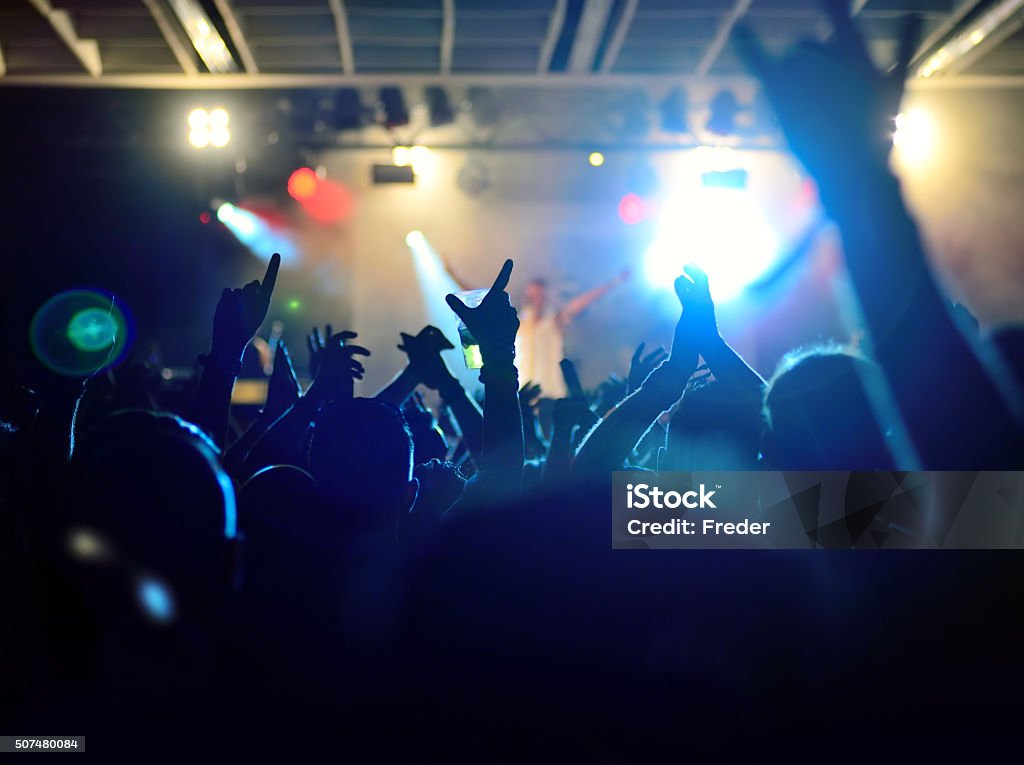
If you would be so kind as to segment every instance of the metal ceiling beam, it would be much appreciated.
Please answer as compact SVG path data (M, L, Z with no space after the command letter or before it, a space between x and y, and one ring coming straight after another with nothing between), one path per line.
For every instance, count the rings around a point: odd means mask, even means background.
M334 21L342 68L342 72L346 75L351 75L355 73L355 67L353 49L348 24L347 10L343 0L328 0Z
M246 40L240 25L231 0L214 0L215 7L223 20L228 33L241 59L247 74L251 75L259 73L258 66Z
M1024 3L1018 2L1011 4L1003 0L1004 13L998 13L998 18L988 20L984 14L967 28L977 25L970 33L966 33L972 46L944 68L943 73L946 77L957 75L969 68L995 49L1024 26ZM987 20L991 27L986 31L981 31L981 27ZM997 13L998 4L992 8L988 13ZM981 39L973 39L976 34Z
M627 0L625 4L601 64L601 72L607 74L613 67L627 36L636 12L640 0Z
M440 71L442 75L450 74L454 47L455 29L455 5L454 0L442 0L442 28L440 46Z
M83 39L78 36L70 15L67 11L54 9L50 0L28 0L48 22L70 51L92 77L97 78L103 74L102 61L97 41L93 39Z
M174 29L169 18L159 0L143 0L143 4L147 7L154 21L183 72L187 75L193 76L198 74L198 67L184 44Z
M747 76L710 76L703 78L681 75L619 74L609 75L551 75L544 77L533 75L478 75L468 74L444 75L361 74L353 76L325 74L261 74L255 77L244 74L201 75L194 78L179 74L109 74L98 78L82 75L8 75L0 80L0 86L111 88L129 88L163 90L213 90L234 91L268 89L311 89L345 87L375 87L391 85L418 87L426 85L528 88L603 88L670 87L677 84L684 87L757 88L757 80ZM1024 76L963 75L949 78L915 78L907 82L908 89L918 91L974 89L1024 89Z
M728 42L735 24L745 15L752 4L752 0L737 0L730 12L722 21L708 49L698 64L696 71L697 77L704 77L708 75L718 58Z
M578 23L573 44L569 57L568 70L574 73L588 73L592 71L595 59L608 19L613 4L612 0L585 0L585 4Z
M549 23L546 35L541 47L538 62L537 73L543 75L548 73L551 61L564 25L567 5L567 0L556 0Z
M921 59L936 45L950 35L957 29L964 19L978 4L978 0L960 0L952 10L948 18L921 42L912 60L909 71L915 70Z

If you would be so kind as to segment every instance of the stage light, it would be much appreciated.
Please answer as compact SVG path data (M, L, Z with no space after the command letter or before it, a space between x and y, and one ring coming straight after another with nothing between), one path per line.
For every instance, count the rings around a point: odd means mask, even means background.
M709 274L712 291L715 301L724 302L736 296L768 270L777 256L778 246L777 239L751 195L744 190L717 187L697 189L666 202L655 237L646 254L644 265L647 280L657 288L670 288L681 273L683 265L690 263L698 265Z
M293 262L297 257L295 245L285 232L250 210L225 202L218 206L216 216L232 234L254 254L267 261L274 252L279 253L284 263Z
M681 87L675 87L659 105L659 109L661 117L661 130L668 133L685 133L689 132L687 116L688 108L688 101L686 93Z
M736 118L740 110L739 104L735 94L728 90L722 90L714 96L710 104L710 112L706 127L708 131L720 135L733 135L736 130Z
M418 283L421 291L422 303L428 322L439 328L446 337L457 346L459 346L458 319L445 301L445 295L462 290L449 273L441 258L421 231L415 230L407 232L405 242L409 249ZM468 392L473 393L483 390L476 371L467 368L462 358L461 347L441 353L448 359L447 365L452 374L458 378Z
M634 225L639 223L645 218L646 212L644 200L638 194L630 193L624 196L620 201L618 207L618 213L621 220L628 225Z
M346 88L337 91L334 101L333 118L333 124L336 131L341 131L357 129L362 127L366 110L363 106L358 89Z
M392 150L392 159L395 166L400 167L411 167L417 176L427 176L434 170L436 163L436 158L429 148L421 145L411 147L405 146L395 146Z
M310 198L315 194L319 181L315 171L308 167L304 167L293 172L289 178L287 185L287 189L290 196L299 201Z
M230 133L228 129L229 116L227 111L220 106L210 111L200 108L193 109L188 115L187 122L190 129L189 140L192 146L196 148L203 148L207 146L222 148L230 141Z
M603 165L605 161L604 155L600 152L593 152L589 154L588 160L589 164L594 167L599 167Z
M425 88L425 95L429 113L429 118L431 126L437 127L453 123L455 119L454 112L450 104L446 90L444 88L435 86Z
M301 301L298 299L293 299L288 301L287 306L289 310L294 311L298 311L301 307Z
M397 87L382 87L379 92L379 100L384 126L390 128L406 125L410 122L409 115L401 89Z
M916 165L928 159L931 155L937 142L935 127L929 115L919 108L914 108L905 113L898 114L895 119L895 131L893 137L893 144L901 161Z

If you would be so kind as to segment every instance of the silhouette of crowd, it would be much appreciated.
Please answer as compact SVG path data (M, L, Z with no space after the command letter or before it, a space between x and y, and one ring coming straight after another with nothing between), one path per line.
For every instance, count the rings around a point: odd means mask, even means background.
M573 385L542 414L544 391L518 375L515 355L519 317L507 290L514 262L500 264L487 296L474 308L449 294L446 301L480 345L482 401L468 393L441 356L456 343L432 325L397 339L408 363L375 397L354 397L355 383L374 359L354 331L313 330L307 346L312 383L303 391L287 348L278 344L265 405L243 430L232 416L231 394L245 350L267 317L281 261L275 254L262 280L222 292L190 410L172 413L142 376L120 367L89 378L66 403L45 401L37 417L4 423L5 679L13 717L27 732L87 732L95 749L128 745L168 751L204 740L236 752L316 744L356 759L582 761L648 760L673 740L671 719L725 733L733 723L761 731L757 710L780 704L812 709L822 689L813 667L860 700L878 674L848 658L862 648L907 683L904 701L940 694L928 658L896 659L900 636L882 642L858 602L842 617L816 602L824 565L780 554L801 577L767 573L761 553L740 564L705 553L643 554L609 551L610 475L625 466L647 470L1016 470L1023 467L1021 327L982 336L963 331L938 283L888 160L890 118L897 111L905 70L879 73L847 16L833 14L834 36L775 58L742 23L735 38L773 105L790 147L817 184L824 207L837 225L867 340L855 348L835 345L794 351L767 381L743 361L719 332L707 274L687 265L675 283L679 315L670 349L638 347L629 367L590 392ZM865 601L883 601L890 579L910 576L914 566L904 558L871 559L874 573L859 569ZM937 605L913 623L893 622L909 634L947 624ZM895 612L910 603L927 610L927 595L906 587L890 594ZM27 391L11 391L25 409L38 405ZM956 577L942 568L932 582L944 588Z

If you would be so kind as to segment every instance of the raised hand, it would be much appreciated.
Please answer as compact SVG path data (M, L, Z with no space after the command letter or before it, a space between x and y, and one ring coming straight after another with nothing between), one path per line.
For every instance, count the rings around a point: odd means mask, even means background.
M658 367L669 356L661 345L645 356L643 355L646 345L642 341L634 352L631 361L627 384L627 394L631 393L639 388L654 369Z
M307 347L309 354L309 369L310 379L315 379L322 359L326 341L333 337L332 324L326 324L324 333L322 336L318 327L314 327L306 339Z
M263 281L255 280L240 289L224 289L215 312L211 355L220 360L237 362L265 319L276 282L281 261L280 255L275 253L271 258Z
M282 339L278 344L274 358L273 371L269 381L267 397L263 408L262 415L273 419L281 415L300 399L301 389L289 354L285 344Z
M696 265L685 265L683 269L684 273L675 283L676 294L682 306L684 313L688 315L688 323L698 340L704 342L718 336L718 330L714 304L710 293L708 275Z
M835 32L826 43L806 42L779 59L767 53L749 26L741 22L735 29L736 41L741 55L763 84L792 150L820 183L843 180L835 176L845 169L854 169L868 157L884 161L890 148L893 123L901 99L908 66L913 54L920 27L920 18L911 16L904 22L896 66L887 74L877 70L871 60L864 42L849 15L848 3L843 0L821 0L823 9L830 19Z
M432 389L439 390L456 380L448 369L441 354L442 351L453 349L455 347L436 326L428 325L415 336L400 332L402 341L397 347L408 355L409 363L421 383Z
M521 405L524 409L531 409L536 406L542 394L541 386L531 381L527 381L522 387L519 392L519 398Z
M363 378L365 369L355 356L371 356L370 351L361 346L349 344L348 341L358 337L356 332L344 331L331 336L323 343L317 375L307 394L316 400L325 402L354 398L354 381Z
M513 262L510 258L504 264L488 293L477 308L471 308L467 306L453 294L446 295L446 302L463 322L468 330L478 341L486 365L489 355L492 362L496 356L504 356L510 363L514 356L514 344L519 325L519 319L506 290L513 267Z

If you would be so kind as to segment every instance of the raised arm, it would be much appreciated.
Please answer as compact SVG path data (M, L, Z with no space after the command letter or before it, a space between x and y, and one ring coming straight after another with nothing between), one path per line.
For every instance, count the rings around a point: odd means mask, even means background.
M572 299L559 311L558 320L563 326L570 323L583 311L618 285L627 281L630 275L630 270L624 270L607 282L579 295Z
M607 476L611 471L622 468L629 453L651 427L663 411L667 411L682 395L687 381L697 366L697 349L689 313L683 311L677 324L669 358L649 374L640 387L613 409L588 435L578 450L573 466L574 476ZM676 282L676 292L682 304L687 279L681 276Z
M822 0L835 29L828 43L807 43L780 61L769 56L749 29L739 26L737 41L746 59L761 79L792 149L817 181L823 203L839 227L847 265L878 360L921 464L929 469L1019 467L1019 429L1004 398L971 342L959 331L929 267L919 233L903 201L898 181L888 169L887 159L891 146L892 120L898 110L907 68L913 53L918 23L912 18L906 23L896 67L887 75L877 72L843 2Z
M427 325L415 337L401 332L402 343L397 347L408 355L409 363L406 369L417 381L439 393L444 403L448 406L459 425L464 443L475 463L480 464L483 441L483 416L476 404L469 396L459 381L448 369L441 352L453 349L453 345L437 327Z
M445 299L479 343L483 362L480 377L485 387L485 400L483 421L483 448L481 472L486 475L501 476L516 486L521 485L524 462L524 443L519 398L518 373L514 364L515 352L515 339L519 326L519 320L506 289L513 267L513 261L507 260L489 291L477 308L469 308L454 295L448 294Z
M235 381L241 370L242 357L246 347L261 326L267 314L280 266L281 256L275 253L272 257L263 280L251 282L240 289L224 289L215 311L210 352L199 357L203 370L191 413L191 420L206 432L222 448L227 434L231 395Z
M757 397L762 395L765 382L726 342L719 331L707 274L696 265L685 265L684 270L684 279L680 296L684 312L689 314L694 338L699 352L718 382L731 388L736 392Z

